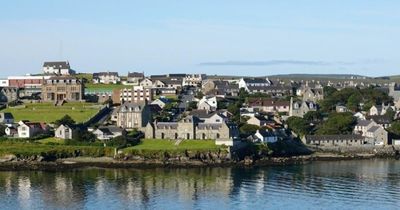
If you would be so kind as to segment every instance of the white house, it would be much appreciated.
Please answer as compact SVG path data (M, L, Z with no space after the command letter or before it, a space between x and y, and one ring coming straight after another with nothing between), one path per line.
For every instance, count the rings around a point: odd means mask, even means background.
M120 82L121 80L118 74L118 72L98 72L93 74L93 83L96 84L116 84Z
M197 109L201 109L210 111L214 111L217 110L217 98L214 96L203 96L203 98L199 100L198 104L197 105Z
M66 125L60 125L55 131L55 136L56 138L65 139L72 139L73 137L73 129Z
M267 130L257 130L257 131L254 135L255 139L261 142L266 143L274 143L278 141L278 138L274 133Z
M71 70L70 65L68 61L55 61L53 62L44 62L43 67L43 73L46 74L66 75L71 75L75 74L75 70Z
M242 88L249 92L249 87L264 87L271 86L272 84L272 82L267 78L241 78L238 84L239 84L239 89Z
M7 79L0 79L0 87L9 87L9 80Z
M162 110L165 106L165 105L169 103L169 100L167 98L161 97L151 102L151 104L155 104L158 105Z
M97 139L102 140L109 140L116 137L125 135L126 133L127 132L123 129L118 127L101 127L92 132L96 135Z
M24 121L20 121L18 124L18 129L17 127L18 133L18 137L21 138L31 138L37 135L45 132L48 128L46 124L44 123L34 122Z

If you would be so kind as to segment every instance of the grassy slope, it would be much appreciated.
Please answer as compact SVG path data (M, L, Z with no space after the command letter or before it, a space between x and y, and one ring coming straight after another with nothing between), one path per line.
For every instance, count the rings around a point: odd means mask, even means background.
M140 144L132 147L126 148L125 151L130 152L128 151L137 150L157 150L170 151L177 150L175 151L194 150L217 150L222 147L215 145L215 140L183 140L178 146L174 146L175 140L168 140L148 139L144 139L146 140L142 140Z
M66 157L72 157L76 155L78 150L80 156L96 157L105 156L112 156L114 152L114 149L110 147L105 147L107 148L96 146L80 146L58 145L50 145L38 143L20 142L0 142L0 156L4 155L13 154L17 156L24 157L35 155L49 156Z
M13 108L8 108L2 111L12 113L16 121L23 120L27 120L39 122L44 122L48 123L53 122L61 118L67 114L71 116L75 121L80 122L84 122L97 113L98 109L99 108L91 106L95 104L87 103L67 103L61 107L57 107L50 103L44 103L40 104L27 104L25 108L21 108L17 107Z

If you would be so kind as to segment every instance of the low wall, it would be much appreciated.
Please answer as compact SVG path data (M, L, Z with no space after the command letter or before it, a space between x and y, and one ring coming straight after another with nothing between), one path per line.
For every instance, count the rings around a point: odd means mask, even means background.
M377 156L395 156L399 154L400 149L400 145L395 146L393 145L378 146L370 145L361 145L359 146L317 146L319 147L313 146L309 146L310 149L316 152L329 152L345 154L373 154Z

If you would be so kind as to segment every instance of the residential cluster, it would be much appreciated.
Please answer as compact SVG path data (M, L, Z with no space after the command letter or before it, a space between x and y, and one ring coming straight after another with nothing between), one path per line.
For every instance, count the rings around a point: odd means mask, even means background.
M94 134L98 140L106 141L126 134L131 131L140 132L145 139L183 140L187 139L200 140L215 140L216 144L232 146L237 142L246 141L272 144L281 141L294 141L300 138L306 145L324 146L400 145L400 140L391 129L392 123L396 122L400 108L400 88L394 83L376 83L365 78L354 78L338 80L297 79L258 77L213 76L202 74L180 74L146 75L142 72L128 72L126 76L115 72L105 71L93 73L79 73L72 69L68 61L58 61L56 62L44 62L41 73L22 76L11 76L0 80L0 100L3 108L32 103L51 103L55 106L62 106L66 103L75 102L92 102L104 105L104 113L79 126L39 122L29 122L27 118L15 121L12 113L6 112L0 113L0 122L6 125L5 132L9 138L32 138L49 132L57 138L73 140L76 128ZM323 109L327 101L332 101L326 93L326 87L339 91L350 89L373 89L392 100L382 101L379 95L375 97L371 104L356 103L355 108L339 102L332 104L328 111ZM354 121L349 128L344 128L337 133L330 133L330 130L319 125L327 121L331 113L350 113ZM312 113L320 114L320 122L308 121L305 126L310 129L306 133L297 132L289 122L294 119L307 119Z

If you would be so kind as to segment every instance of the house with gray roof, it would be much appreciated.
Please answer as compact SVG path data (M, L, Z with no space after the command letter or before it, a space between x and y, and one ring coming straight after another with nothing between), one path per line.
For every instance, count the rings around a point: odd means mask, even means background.
M44 74L61 75L74 75L76 72L73 70L72 70L68 61L52 61L50 62L44 62L43 67L43 72Z
M302 138L303 143L306 144L310 145L327 146L359 146L365 144L365 137L364 137L360 135L351 134L347 135L307 135Z
M92 79L94 84L116 84L120 82L121 82L121 80L118 74L118 72L99 72L97 73L93 73L93 79Z
M149 107L146 102L142 103L132 103L126 102L120 106L116 112L117 124L117 126L122 128L129 129L137 128L139 129L145 127L150 120L151 118L151 112Z
M0 112L0 123L5 124L10 124L14 123L14 118L12 114L13 113L5 112Z
M125 136L126 134L126 130L122 128L114 126L109 126L105 127L100 127L92 132L95 134L97 138L98 139L103 141L108 140L121 136Z

